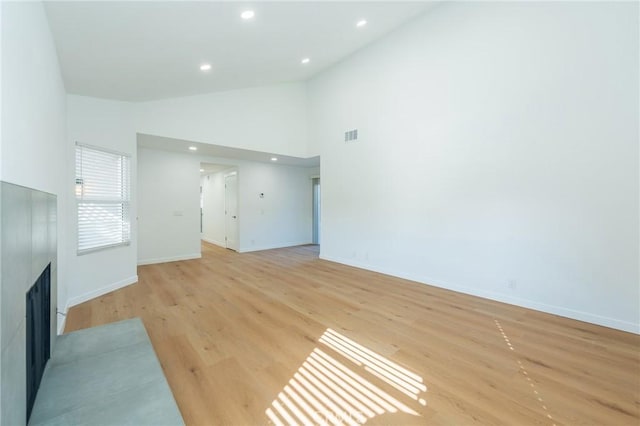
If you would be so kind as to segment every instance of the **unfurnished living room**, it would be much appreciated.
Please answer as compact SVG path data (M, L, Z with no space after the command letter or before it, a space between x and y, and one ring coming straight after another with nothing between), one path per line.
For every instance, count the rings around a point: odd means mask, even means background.
M636 425L640 424L640 7L639 1L1 1L0 6L0 425L8 425L534 425Z

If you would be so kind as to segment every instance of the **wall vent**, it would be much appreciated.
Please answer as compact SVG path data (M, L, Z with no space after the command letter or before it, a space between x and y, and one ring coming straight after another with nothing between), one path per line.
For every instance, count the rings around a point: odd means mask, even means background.
M356 141L358 138L358 130L356 129L352 129L354 130L346 131L345 134L344 139L345 143L352 142Z

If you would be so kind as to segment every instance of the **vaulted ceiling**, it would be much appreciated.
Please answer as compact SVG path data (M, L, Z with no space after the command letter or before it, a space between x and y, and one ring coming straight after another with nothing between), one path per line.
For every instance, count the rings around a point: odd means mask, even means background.
M432 7L435 2L253 2L129 1L88 2L84 1L61 2L47 1L46 10L58 53L66 90L73 94L131 101L152 100L308 79ZM241 13L250 9L256 14L250 19L242 19ZM211 64L211 70L199 70L202 64ZM356 26L361 20L366 20L366 25ZM307 64L300 63L305 58L310 58Z

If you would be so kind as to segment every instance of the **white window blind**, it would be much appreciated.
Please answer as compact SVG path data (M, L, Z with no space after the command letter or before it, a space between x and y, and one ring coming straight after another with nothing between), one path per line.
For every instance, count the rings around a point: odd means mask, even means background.
M78 255L99 249L121 245L128 245L130 241L130 157L126 155L112 152L81 144L76 144L76 192L78 223Z

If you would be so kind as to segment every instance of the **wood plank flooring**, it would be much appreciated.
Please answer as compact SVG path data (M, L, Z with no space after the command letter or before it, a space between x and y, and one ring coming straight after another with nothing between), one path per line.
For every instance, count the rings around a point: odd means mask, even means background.
M469 424L550 425L573 424L632 425L640 424L640 336L427 286L318 259L318 247L308 246L241 254L203 243L202 259L138 267L139 282L72 308L67 316L66 332L134 317L142 318L187 425L383 424L388 425L432 424L464 425Z

